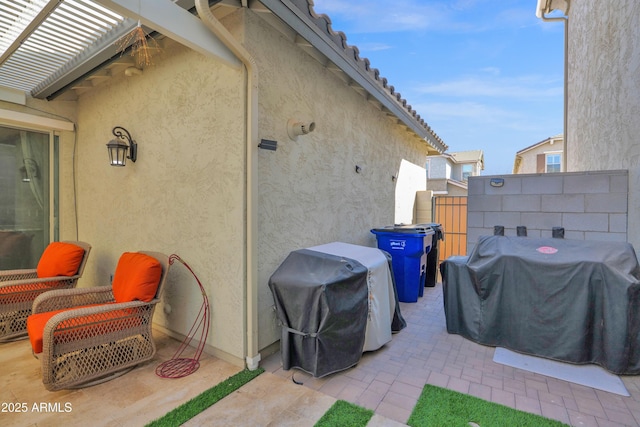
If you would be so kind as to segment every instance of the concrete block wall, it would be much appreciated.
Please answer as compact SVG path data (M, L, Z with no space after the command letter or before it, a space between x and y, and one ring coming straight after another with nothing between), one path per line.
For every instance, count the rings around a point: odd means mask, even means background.
M516 226L526 226L528 237L551 237L553 227L564 227L566 239L590 240L627 241L628 181L628 171L624 170L610 171L582 172L470 177L468 190L467 253L471 251L480 236L493 234L494 226L501 225L505 227L505 235L516 236ZM491 186L492 179L504 179L504 184L500 187Z

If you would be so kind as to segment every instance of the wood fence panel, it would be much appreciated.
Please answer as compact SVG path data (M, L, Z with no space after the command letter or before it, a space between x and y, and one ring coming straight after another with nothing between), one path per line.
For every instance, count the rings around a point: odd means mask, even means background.
M445 240L439 242L439 262L444 260L453 255L466 255L467 245L467 196L436 196L434 199L434 222L442 225L445 235Z

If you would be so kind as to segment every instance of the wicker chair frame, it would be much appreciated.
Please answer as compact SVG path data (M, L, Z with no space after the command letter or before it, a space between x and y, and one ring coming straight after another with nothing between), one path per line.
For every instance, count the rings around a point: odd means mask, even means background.
M87 243L78 241L66 241L63 243L70 243L82 247L85 252L77 272L75 276L63 276L44 278L37 278L36 269L0 270L0 342L6 342L27 337L26 319L32 312L32 304L38 295L53 290L74 288L77 284L78 279L81 278L92 246Z
M169 265L169 256L155 252L140 252L154 257L161 263L163 271L155 298L149 302L135 301L123 303L115 303L111 286L105 286L51 291L38 297L33 306L33 314L58 310L66 310L53 316L44 327L43 340L43 352L35 356L41 359L43 383L49 391L87 387L104 382L124 374L139 364L152 359L157 350L152 335L152 317L167 276Z

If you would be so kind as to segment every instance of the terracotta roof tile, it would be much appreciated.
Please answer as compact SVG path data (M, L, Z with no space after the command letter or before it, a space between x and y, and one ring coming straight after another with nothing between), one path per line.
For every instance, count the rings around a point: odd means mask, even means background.
M401 97L401 93L396 91L394 86L388 84L388 80L384 77L380 76L380 71L376 68L371 68L369 59L365 58L360 58L359 49L355 46L350 46L347 42L347 38L344 32L340 31L333 31L330 17L325 14L317 14L314 9L314 4L313 0L292 0L292 3L301 11L307 14L313 23L327 35L338 47L342 48L346 56L368 75L372 82L384 89L405 109L414 117L417 123L433 136L435 140L442 144L446 150L448 147L444 142L417 113L407 101Z

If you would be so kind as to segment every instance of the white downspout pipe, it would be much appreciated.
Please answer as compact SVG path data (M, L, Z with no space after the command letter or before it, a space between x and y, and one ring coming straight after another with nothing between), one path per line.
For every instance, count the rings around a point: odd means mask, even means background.
M539 0L537 12L537 16L546 22L563 22L564 26L564 99L563 136L564 140L563 143L564 147L563 162L563 172L567 172L567 163L568 151L567 147L568 127L568 35L569 37L568 28L568 16L566 16L570 7L570 0L566 0L566 7L565 16L549 18L545 16L545 4L544 0Z
M257 217L256 209L257 203L257 163L258 99L258 74L255 60L244 47L212 14L207 0L196 0L195 4L199 16L212 33L226 45L243 64L247 71L246 84L246 187L245 189L246 231L245 261L246 265L246 291L245 300L244 355L247 368L251 370L257 369L260 359L258 344L258 304L256 243Z

